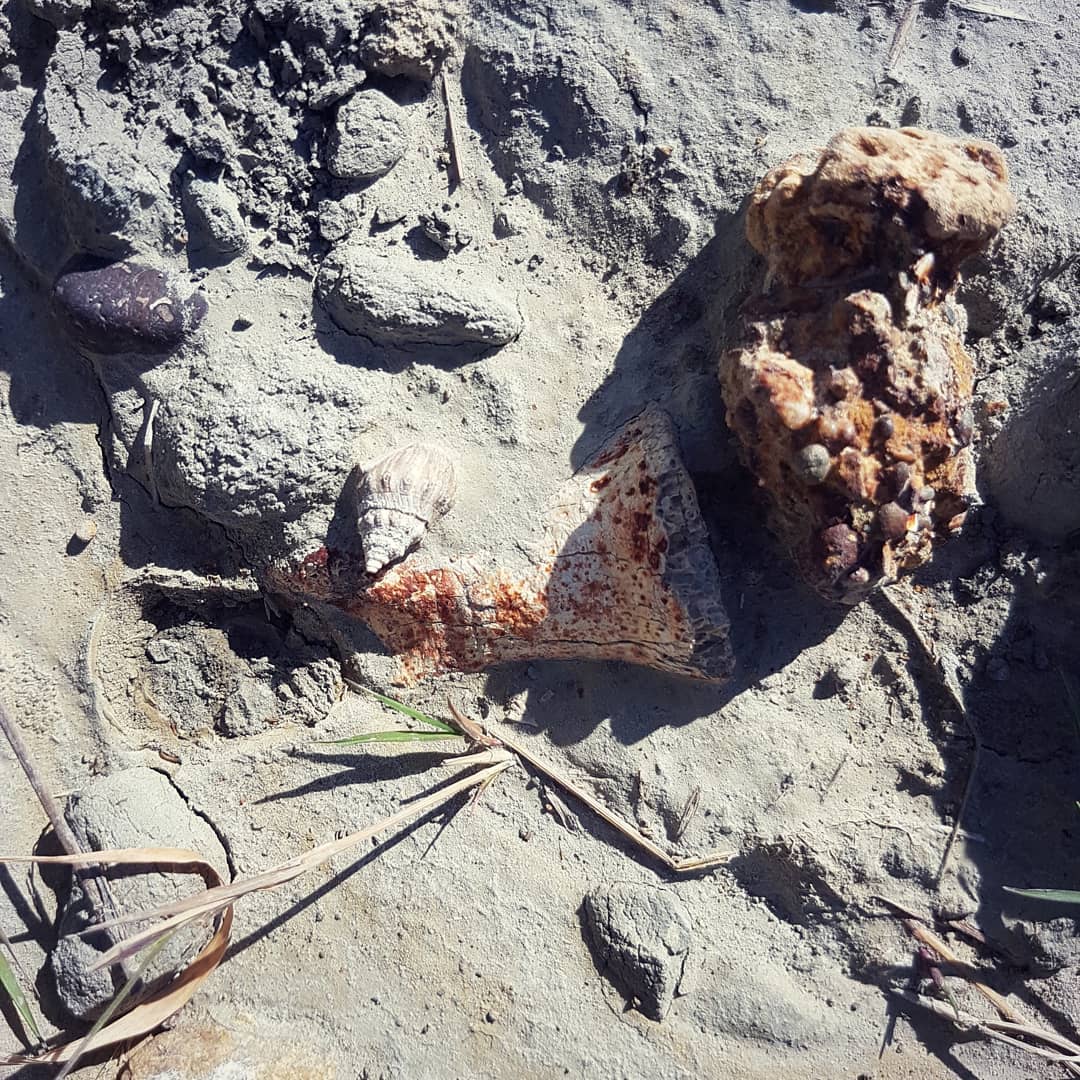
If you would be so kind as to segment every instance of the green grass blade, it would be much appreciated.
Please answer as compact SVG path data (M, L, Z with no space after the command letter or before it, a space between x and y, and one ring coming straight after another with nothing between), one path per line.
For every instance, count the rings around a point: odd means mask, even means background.
M4 954L0 951L0 984L22 1019L27 1031L35 1038L39 1045L43 1040L41 1033L30 1005L21 988L12 966Z
M1080 891L1047 889L1022 889L1004 886L1005 891L1029 898L1072 904L1080 904Z
M455 732L437 732L398 730L391 730L357 735L336 740L320 740L317 745L335 745L340 746L364 743L389 743L431 741L447 741L448 739L461 737Z
M397 712L442 731L456 735L460 734L452 726L440 720L433 718L394 699L376 692L365 687L360 687L364 692L378 699L381 703Z

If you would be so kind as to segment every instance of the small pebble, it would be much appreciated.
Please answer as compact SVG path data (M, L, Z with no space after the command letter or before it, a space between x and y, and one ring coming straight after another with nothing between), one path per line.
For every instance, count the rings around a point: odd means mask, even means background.
M818 443L812 443L802 448L796 458L796 469L798 474L806 483L815 484L822 482L829 472L831 465L831 457L826 447Z
M403 155L408 145L405 121L405 111L386 95L375 89L365 89L355 94L339 106L335 123L331 129L328 142L326 164L331 175L345 180L367 180L388 173Z
M87 517L81 521L74 531L74 538L83 545L89 544L96 536L98 527L96 522L93 518Z
M888 502L881 506L878 513L879 522L883 533L887 538L895 540L900 538L907 532L909 515L897 502Z

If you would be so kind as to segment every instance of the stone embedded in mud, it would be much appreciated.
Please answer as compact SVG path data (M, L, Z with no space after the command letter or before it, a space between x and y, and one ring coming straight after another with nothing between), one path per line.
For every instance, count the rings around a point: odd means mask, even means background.
M390 651L401 658L405 682L449 671L476 671L500 662L540 659L622 660L685 676L713 680L727 679L734 667L718 573L692 484L680 459L668 415L652 405L628 423L565 486L548 518L545 543L531 564L492 573L466 558L449 567L423 571L399 563L371 582L357 556L321 549L292 568L275 568L269 575L271 587L306 602L326 600L366 623Z
M125 352L163 353L175 348L200 324L207 310L205 299L197 292L183 302L169 279L162 271L137 263L124 261L85 269L68 270L57 279L52 293L74 339L91 351L108 354Z
M89 851L149 846L176 847L200 852L228 881L228 859L215 832L186 802L165 774L138 766L100 778L69 800L65 815L76 836ZM92 1019L124 983L114 980L109 970L90 970L101 954L114 943L112 930L78 937L80 931L102 916L88 908L82 887L76 881L62 911L59 941L49 956L59 998L69 1013L82 1020ZM176 901L202 884L196 875L153 872L133 873L125 867L107 871L111 892L121 914ZM148 977L168 976L184 964L209 934L203 929L180 930L154 959Z
M323 263L316 281L316 293L336 324L348 333L362 335L378 343L452 345L467 344L504 345L520 335L523 320L515 302L477 274L433 262L421 261L403 253L396 257L380 254L367 245L357 244L335 249Z
M190 235L190 245L193 250L207 249L220 256L231 257L241 254L250 246L247 229L240 212L239 203L234 193L221 181L212 181L189 175L185 181L183 192L183 207Z
M654 1020L664 1020L677 991L692 941L692 923L685 908L671 890L644 884L620 883L595 889L586 896L583 907L586 931L599 968L623 991L637 1002L642 1012Z
M75 250L110 259L127 257L134 250L153 250L163 243L170 230L173 215L160 147L149 130L141 137L127 126L120 96L102 91L101 85L112 81L97 51L84 45L80 32L61 31L45 73L45 82L34 107L32 133L41 145L56 215L50 226L64 222Z
M326 164L329 172L337 178L351 180L369 180L383 175L391 170L402 157L407 147L405 111L383 92L373 89L363 89L354 94L338 107L336 119L328 140Z
M220 337L214 355L201 360L195 375L174 384L155 419L153 447L156 479L161 499L170 505L184 506L228 529L259 537L260 544L276 545L282 529L314 510L333 505L355 463L355 440L371 423L362 385L338 365L330 363L298 371L295 353L286 348L252 350L241 333L232 341Z
M365 67L382 75L393 77L403 76L424 81L432 80L455 45L457 26L464 13L460 0L412 0L408 3L378 0L366 14L365 32L361 47Z
M973 362L962 346L967 317L955 298L961 261L988 244L1015 208L1001 151L985 142L954 140L927 131L871 129L843 130L817 156L801 155L770 171L754 190L747 216L747 237L768 262L765 288L744 305L744 342L721 358L720 377L729 425L740 441L742 456L770 497L772 526L786 543L810 584L829 598L851 603L930 559L933 539L957 532L976 497L970 441Z

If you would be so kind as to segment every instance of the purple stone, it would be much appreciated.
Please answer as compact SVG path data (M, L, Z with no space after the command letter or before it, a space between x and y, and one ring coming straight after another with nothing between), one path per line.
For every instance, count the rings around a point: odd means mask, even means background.
M159 270L132 262L123 261L87 269L72 270L62 274L55 283L54 296L60 310L66 318L72 336L89 350L106 354L128 352L163 353L175 348L202 320L207 310L205 299L197 293L182 302L167 276Z

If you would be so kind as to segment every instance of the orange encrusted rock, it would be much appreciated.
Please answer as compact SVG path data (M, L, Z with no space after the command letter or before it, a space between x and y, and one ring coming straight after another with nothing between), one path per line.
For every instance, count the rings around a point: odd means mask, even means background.
M817 155L800 154L769 171L754 190L747 214L747 237L756 250L767 258L770 274L788 285L876 270L908 268L924 253L934 253L939 273L953 274L963 259L987 246L1015 210L1003 153L993 144L975 140L959 140L911 127L896 130L866 127L841 130Z
M971 451L973 364L962 343L967 317L955 298L960 261L991 241L1014 208L1002 153L990 144L949 139L930 132L868 128L841 131L816 158L800 155L769 172L751 196L746 235L768 263L766 283L745 305L745 339L721 358L720 375L729 426L738 438L742 455L769 497L771 520L809 582L826 597L852 603L930 558L933 538L958 531L975 496Z

